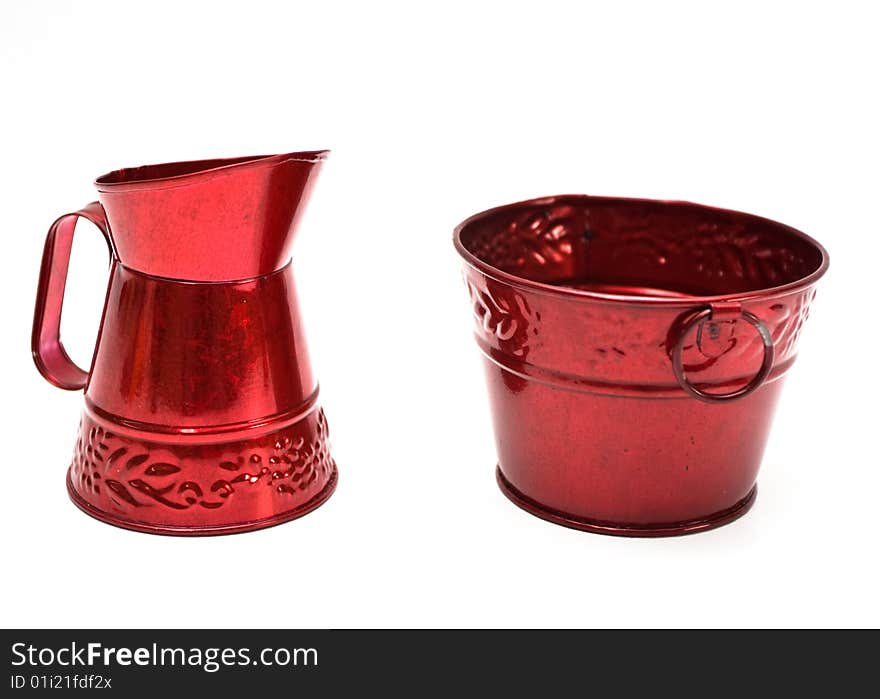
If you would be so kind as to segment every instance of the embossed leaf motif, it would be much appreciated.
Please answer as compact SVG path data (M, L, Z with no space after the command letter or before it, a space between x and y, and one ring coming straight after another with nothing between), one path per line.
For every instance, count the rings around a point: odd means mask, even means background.
M123 484L118 481L109 478L106 482L108 489L110 490L123 501L134 507L141 507L142 503L135 499Z
M262 485L275 487L268 491L278 496L300 495L319 481L322 488L336 468L329 453L327 421L321 409L315 415L285 430L242 445L242 450L226 452L213 466L224 478L215 478L205 485L187 477L186 455L177 454L175 446L161 448L162 455L170 454L172 458L157 459L154 445L107 433L84 416L81 426L71 470L77 493L96 507L105 510L108 506L117 511L160 505L173 510L184 510L194 506L215 510L228 502L238 487ZM103 503L99 497L98 481L107 484Z
M102 491L101 481L103 476L102 472L105 456L110 448L106 442L115 436L98 425L87 422L84 417L80 423L79 432L75 448L71 471L71 482L81 491L87 493L91 496L99 496Z
M488 287L482 289L469 280L467 284L472 300L474 313L480 329L487 334L494 337L503 348L518 357L523 358L527 352L526 342L527 338L526 330L530 313L527 302L519 293L513 292L506 294L491 291Z
M521 274L526 270L550 269L563 264L573 255L578 245L590 236L587 211L580 207L569 205L560 205L548 209L530 210L504 225L487 226L471 241L472 251L476 256L505 271Z
M127 462L125 466L125 470L129 471L137 467L142 464L149 459L149 454L141 454L130 458Z
M105 461L105 469L104 467L105 474L110 472L114 467L118 461L128 453L128 449L125 447L120 447L111 453Z
M146 468L143 475L150 476L167 476L178 472L182 469L172 464L168 463L159 462L152 464Z

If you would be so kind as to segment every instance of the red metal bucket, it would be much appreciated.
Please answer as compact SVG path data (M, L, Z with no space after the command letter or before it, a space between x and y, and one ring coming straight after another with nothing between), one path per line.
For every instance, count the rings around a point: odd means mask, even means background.
M757 474L785 373L795 360L798 338L818 281L828 267L828 254L818 243L797 230L760 217L688 203L584 196L555 196L503 206L472 216L455 229L454 243L462 258L476 322L476 339L484 355L499 461L497 476L501 489L515 504L540 517L562 525L600 533L637 536L677 535L713 528L742 516L755 500Z

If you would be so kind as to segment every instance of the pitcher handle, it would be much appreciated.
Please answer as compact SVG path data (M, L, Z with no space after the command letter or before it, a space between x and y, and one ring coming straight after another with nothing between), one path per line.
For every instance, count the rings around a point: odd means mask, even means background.
M92 202L80 210L60 217L53 223L48 232L43 253L34 316L31 347L35 364L42 375L52 384L66 390L84 389L87 384L89 373L79 367L71 360L63 346L60 337L60 321L74 232L78 217L83 217L97 226L103 234L112 258L113 251L107 219L103 208L99 202Z

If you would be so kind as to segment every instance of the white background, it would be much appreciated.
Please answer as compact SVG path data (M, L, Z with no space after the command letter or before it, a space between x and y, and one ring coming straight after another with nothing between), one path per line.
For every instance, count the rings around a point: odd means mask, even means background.
M4 3L0 12L2 252L3 477L0 486L2 558L0 621L4 626L798 626L878 626L880 467L877 420L878 162L878 23L866 3L690 3L383 3L80 2ZM479 354L471 336L471 314L450 237L454 224L477 210L519 199L564 191L683 199L754 212L801 228L828 246L832 261L806 327L765 457L756 507L744 519L714 532L668 540L627 540L586 534L543 523L506 502L494 483L494 450ZM44 234L53 219L94 199L93 177L121 166L316 148L332 148L294 249L303 312L341 474L337 494L314 514L284 526L231 538L181 539L141 535L106 526L83 515L68 501L64 485L82 398L43 382L28 354L32 306ZM106 254L99 236L83 225L76 243L63 325L65 342L82 365L89 363L106 281Z

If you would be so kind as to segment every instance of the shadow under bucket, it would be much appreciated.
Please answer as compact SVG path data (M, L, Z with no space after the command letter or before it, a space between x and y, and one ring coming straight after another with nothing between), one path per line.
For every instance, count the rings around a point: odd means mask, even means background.
M760 217L688 203L570 195L537 199L492 209L467 219L455 230L454 245L465 261L465 277L476 321L476 338L484 357L499 460L497 475L502 491L516 504L539 517L570 527L607 534L643 536L683 535L723 525L744 514L755 500L756 479L783 380L796 355L798 337L819 280L828 267L828 255L821 245L797 230Z

